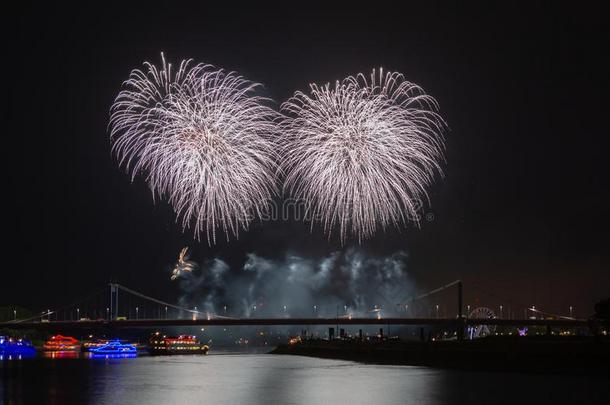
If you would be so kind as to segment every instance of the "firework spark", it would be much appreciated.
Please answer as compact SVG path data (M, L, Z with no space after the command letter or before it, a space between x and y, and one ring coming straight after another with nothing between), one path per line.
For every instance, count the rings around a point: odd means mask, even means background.
M192 273L196 266L198 265L194 262L189 260L188 247L184 247L179 254L178 260L175 265L172 271L171 279L172 281L179 277L182 273L187 272Z
M138 175L143 175L153 193L153 198L164 198L169 201L184 229L193 226L196 239L204 231L210 244L216 243L216 228L222 229L228 238L231 233L237 237L240 229L247 229L250 222L267 211L271 197L276 193L276 148L274 142L277 130L277 112L267 106L269 100L255 94L260 85L249 81L233 72L226 72L204 64L193 65L192 60L182 61L177 70L167 63L162 53L162 63L160 69L146 61L144 70L133 70L111 108L111 140L120 165L125 167L133 179Z
M310 94L296 92L293 97L282 105L282 109L289 117L283 122L287 135L282 166L286 174L285 189L295 198L304 200L310 212L310 217L320 221L329 237L337 225L342 243L351 234L361 240L372 236L379 228L385 229L390 225L397 226L411 222L418 224L418 210L423 199L428 200L426 189L437 173L442 174L440 166L444 148L442 133L446 125L438 113L438 103L417 85L406 80L402 74L389 72L385 73L380 69L368 78L361 74L324 86L310 85Z

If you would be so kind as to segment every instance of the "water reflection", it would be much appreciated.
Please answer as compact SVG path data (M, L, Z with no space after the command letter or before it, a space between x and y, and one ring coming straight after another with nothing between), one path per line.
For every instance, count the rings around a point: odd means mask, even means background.
M605 381L600 377L505 373L490 373L441 370L416 367L367 365L350 362L291 356L253 355L243 354L221 355L212 354L207 356L129 357L104 356L100 362L89 356L67 361L38 358L32 361L16 362L4 362L0 369L3 376L5 401L7 405L52 403L57 404L131 405L150 404L176 405L200 403L221 404L305 404L346 403L351 405L364 404L474 404L490 402L494 404L550 403L559 404L584 403L588 405L605 403ZM557 387L571 387L560 392Z
M43 351L42 353L41 351L42 357L52 359L72 359L79 358L80 352L76 351Z
M120 359L135 358L137 357L137 353L133 353L113 354L104 354L90 353L86 353L86 357L93 359Z
M31 352L33 353L0 353L0 361L7 360L7 361L14 360L18 360L31 359L36 357L36 352Z

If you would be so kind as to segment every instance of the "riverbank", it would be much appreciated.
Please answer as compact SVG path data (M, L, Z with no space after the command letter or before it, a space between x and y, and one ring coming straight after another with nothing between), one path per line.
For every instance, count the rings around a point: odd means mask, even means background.
M610 338L578 337L493 337L469 341L404 342L398 341L371 342L352 340L310 340L298 343L278 346L270 353L297 355L323 358L349 360L373 364L410 365L471 370L488 370L593 374L610 374Z

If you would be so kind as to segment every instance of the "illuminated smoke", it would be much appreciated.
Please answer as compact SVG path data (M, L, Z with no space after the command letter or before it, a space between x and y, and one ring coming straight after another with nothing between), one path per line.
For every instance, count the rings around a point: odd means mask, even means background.
M407 254L401 251L387 256L370 256L358 249L351 248L340 252L335 252L320 259L311 259L288 253L279 259L264 258L252 253L248 255L243 265L232 268L219 257L203 263L200 267L200 273L187 275L179 281L183 292L180 303L191 308L197 306L212 314L227 316L273 317L282 316L330 316L376 316L376 308L382 308L384 316L398 313L402 309L395 305L415 293L415 286L406 268Z

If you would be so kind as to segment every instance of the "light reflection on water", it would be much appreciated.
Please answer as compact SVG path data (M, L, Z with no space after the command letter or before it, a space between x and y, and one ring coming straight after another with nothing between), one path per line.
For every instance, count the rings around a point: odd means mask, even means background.
M136 358L138 354L134 353L133 353L110 354L88 353L87 353L87 357L93 359L123 359Z
M54 359L75 359L80 357L80 351L77 351L74 350L70 351L45 351L41 352L41 356L45 358Z
M18 361L28 359L32 359L36 357L36 353L11 353L13 352L6 353L2 352L1 354L0 352L0 361Z
M476 404L483 403L506 404L543 403L565 404L579 402L590 404L602 403L605 381L598 377L472 372L440 370L418 367L366 365L350 362L302 357L258 354L211 355L205 356L188 356L121 358L51 360L43 358L13 362L3 362L0 368L6 405L51 403L58 404L162 404L166 405L195 404L302 404L313 405L331 403L352 404Z

